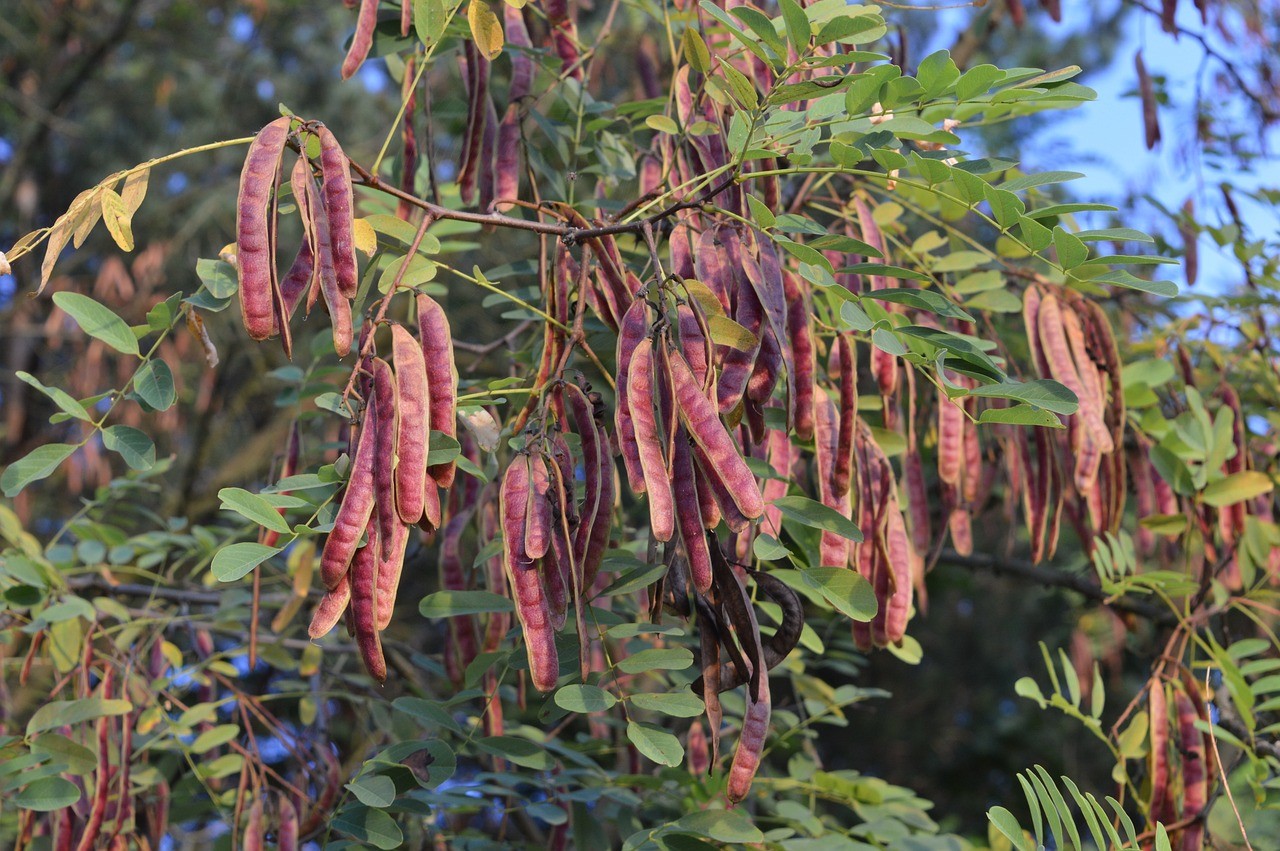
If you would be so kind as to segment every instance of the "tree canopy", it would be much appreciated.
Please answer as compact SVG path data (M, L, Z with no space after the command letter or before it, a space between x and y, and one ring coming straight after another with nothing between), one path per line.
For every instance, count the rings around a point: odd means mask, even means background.
M962 849L1271 847L1280 726L1280 529L1274 517L1280 419L1275 204L1268 153L1280 105L1274 53L1280 10L1260 2L980 3L945 9L904 3L377 0L333 4L118 1L22 5L3 26L7 96L0 104L0 311L5 316L0 541L0 838L20 848L513 847ZM1105 191L1067 162L1125 150L1122 135L1184 178ZM1117 117L1113 137L1069 138L1079 112Z

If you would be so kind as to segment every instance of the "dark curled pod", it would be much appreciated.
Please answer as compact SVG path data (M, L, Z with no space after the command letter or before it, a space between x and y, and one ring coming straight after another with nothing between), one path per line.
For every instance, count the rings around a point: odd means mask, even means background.
M355 252L354 227L354 195L348 159L332 132L322 124L318 131L322 185L321 192L339 290L344 298L355 299L359 283Z
M833 486L836 496L842 496L848 493L851 484L854 433L856 425L858 401L856 356L853 342L848 335L842 334L837 337L835 344L835 360L839 383L839 419L837 449L833 479Z
M374 508L375 496L374 469L377 448L375 443L376 431L372 406L375 400L371 398L351 464L351 470L334 523L323 548L321 562L321 577L327 589L334 589L345 575Z
M239 297L244 324L251 338L264 341L276 331L275 300L275 258L272 252L274 224L269 220L279 167L290 126L290 117L280 117L263 128L251 144L242 169L237 204L237 262L239 277Z
M525 522L530 491L530 473L528 457L519 455L508 468L502 481L499 506L499 521L504 547L503 564L513 595L525 640L532 683L539 691L548 692L554 688L559 675L559 663L549 607L535 562L526 556Z
M363 663L369 675L380 683L385 681L387 672L377 622L378 600L378 554L381 544L379 539L378 526L375 522L370 522L367 528L368 540L365 546L358 550L353 559L350 572L351 598L350 611L352 631Z
M341 68L342 79L349 79L362 65L372 45L377 21L377 11L380 0L361 0L356 29L348 52L344 58Z
M419 332L427 373L429 392L430 428L452 438L457 436L456 408L458 376L449 321L442 307L431 296L419 295L416 300L418 314ZM456 461L428 466L429 474L441 488L451 488L456 472Z

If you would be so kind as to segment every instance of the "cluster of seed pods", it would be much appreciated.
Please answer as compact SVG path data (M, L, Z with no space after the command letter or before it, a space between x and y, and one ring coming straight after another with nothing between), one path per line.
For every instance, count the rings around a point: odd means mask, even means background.
M1200 851L1204 846L1205 822L1201 817L1209 800L1209 794L1218 776L1216 747L1212 740L1212 721L1199 684L1188 670L1182 669L1176 678L1153 677L1148 686L1148 757L1147 761L1149 793L1147 812L1150 823L1185 825L1170 835L1172 847L1188 851Z
M331 131L322 124L305 122L291 131L292 118L282 116L261 129L251 145L243 166L237 202L236 264L239 275L239 299L245 327L252 339L262 340L279 335L286 355L291 356L292 345L289 321L305 293L308 313L321 297L332 321L334 349L341 358L350 351L352 340L351 300L357 295L358 280L354 233L354 198L348 159ZM314 163L303 153L291 170L289 184L306 234L294 260L283 279L279 277L276 262L278 212L284 152L291 134L298 136L298 149L306 151L305 136L315 134L319 144L319 159Z
M1055 448L1043 429L1022 430L1019 457L1027 485L1023 488L1026 516L1031 538L1033 560L1052 556L1057 542L1061 514L1064 510L1085 542L1104 532L1116 532L1123 516L1127 487L1126 457L1124 452L1125 408L1118 355L1111 328L1102 308L1069 289L1038 283L1024 291L1023 316L1034 365L1041 377L1055 379L1074 393L1079 402L1079 412L1068 419L1064 438Z
M317 608L309 628L313 639L328 633L345 614L349 631L355 638L367 671L378 681L384 681L387 670L379 633L390 623L409 537L414 525L429 531L442 526L440 491L454 485L456 461L429 465L430 436L433 430L453 438L456 434L457 377L449 322L440 305L425 294L417 296L418 338L401 325L391 325L392 362L370 356L364 365L364 411L352 452L350 474L321 556L321 575L327 591Z

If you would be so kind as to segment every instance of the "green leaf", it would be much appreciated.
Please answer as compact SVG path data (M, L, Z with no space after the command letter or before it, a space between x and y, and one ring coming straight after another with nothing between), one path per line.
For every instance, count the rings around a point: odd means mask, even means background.
M1070 415L1078 411L1079 403L1073 392L1064 385L1054 380L1046 379L1038 379L1027 382L1021 382L1011 379L998 384L982 385L969 391L969 395L983 397L1005 398L1027 403L1058 414Z
M240 488L222 488L218 493L221 502L220 509L232 511L259 525L281 534L289 534L291 530L289 525L272 504L261 496Z
M772 504L787 518L810 527L832 532L856 543L863 541L863 535L854 522L831 508L821 503L803 496L785 496L774 500Z
M78 802L81 796L80 789L71 781L61 776L46 776L32 781L14 797L13 802L21 809L43 812L48 812L65 808Z
M476 747L485 752L508 760L517 765L535 770L549 770L553 763L547 750L541 745L527 739L514 736L490 736L480 738L475 741Z
M36 378L27 372L18 370L14 373L20 380L39 391L51 399L57 406L61 410L72 417L88 422L92 422L92 419L82 404L60 388L46 386Z
M389 807L395 802L396 794L395 784L389 776L376 774L368 774L357 777L346 786L362 804L375 809L385 809Z
M779 0L779 4L783 17L788 39L794 48L797 54L802 55L807 51L812 34L810 22L804 10L793 0Z
M1066 428L1056 415L1049 411L1028 405L1020 404L1006 408L989 408L982 411L978 419L979 424L1004 424L1034 426L1056 428Z
M805 568L800 572L806 584L820 594L837 610L854 620L861 621L870 621L876 614L878 607L873 587L858 571L843 567L824 567Z
M171 370L165 361L157 358L150 360L144 364L134 377L134 388L139 397L154 411L165 411L176 402L175 384Z
M1273 491L1273 481L1264 473L1254 470L1247 470L1234 473L1207 485L1201 495L1202 501L1211 506L1220 508L1242 502Z
M65 767L68 772L79 775L84 775L93 771L97 765L97 755L90 749L61 734L53 732L46 732L36 737L31 744L32 753L48 755Z
M619 660L616 665L618 670L627 674L635 674L658 670L683 670L691 667L694 661L692 651L685 647L674 647L672 648L650 648Z
M259 565L280 551L280 549L255 543L243 542L229 545L218 551L212 560L211 569L215 578L222 582L236 581L246 575Z
M0 477L0 487L6 497L13 498L28 485L51 475L58 466L78 448L69 444L54 443L38 447L8 467Z
M666 565L661 563L652 565L645 563L640 563L624 572L612 583L600 593L600 597L624 596L634 591L652 584L666 572Z
M190 751L194 754L203 754L235 739L240 735L240 727L235 724L226 724L214 727L198 735L190 746Z
M734 845L742 845L765 842L765 836L753 823L743 810L708 809L702 811L690 813L682 817L671 826L675 829L688 831L717 841Z
M765 533L758 534L753 543L753 553L755 557L764 561L777 561L790 557L790 551L775 538Z
M154 444L148 435L133 427L121 425L113 425L102 432L103 443L106 448L119 454L132 469L140 471L149 470L155 463L156 457Z
M676 717L697 717L705 711L705 705L701 698L687 690L678 692L662 693L649 693L639 692L631 696L631 705L639 709L653 711Z
M679 127L673 119L665 115L655 114L647 117L645 122L648 127L658 132L670 135L679 135L680 131Z
M1165 297L1176 297L1180 291L1178 285L1172 281L1162 280L1150 280L1139 278L1124 270L1120 270L1087 279L1094 284L1107 284L1149 293Z
M682 39L682 51L685 61L695 70L705 75L711 71L711 59L709 49L695 28L690 27L685 29Z
M1146 233L1132 228L1118 227L1112 228L1080 231L1075 236L1084 241L1099 241L1103 240L1114 241L1133 241L1145 243L1153 243L1154 239Z
M858 263L838 270L842 273L890 277L904 279L918 280L924 282L931 282L929 275L913 270L891 265L875 263Z
M119 352L137 356L140 352L137 338L127 324L111 310L93 299L78 293L65 291L53 294L53 302L72 318L83 331L90 336L100 340Z
M235 268L228 263L219 259L198 259L196 266L196 274L201 281L205 290L215 299L229 299L238 291L238 278Z
M902 288L892 288L866 292L863 297L903 304L926 310L943 317L957 319L970 322L974 321L972 316L943 296L933 291Z
M613 707L617 702L617 698L609 692L596 686L583 684L575 684L562 687L556 692L554 697L556 704L562 708L572 712L585 713L605 711Z
M104 717L123 715L133 710L133 706L128 700L95 698L84 698L75 700L47 703L35 712L28 722L26 730L28 736L64 726L73 727L86 721Z
M1003 807L993 807L987 814L989 819L999 832L1005 836L1020 851L1034 851L1033 845L1027 838L1017 820L1012 813Z
M403 833L392 817L382 810L359 805L346 807L333 818L330 826L336 830L384 851L389 851L400 847L404 841Z
M444 37L448 16L442 0L414 0L413 9L413 20L415 31L419 39L425 45L430 45L439 41Z
M1081 173L1068 171L1050 171L1020 176L1000 183L998 188L1012 192L1019 192L1030 188L1061 183L1083 178L1087 176Z
M672 734L654 725L631 721L627 726L627 736L637 750L652 761L661 765L670 766L679 765L685 753L678 739Z
M472 591L441 591L430 594L423 598L419 606L419 611L422 616L428 618L441 618L484 613L514 611L514 605L509 598L487 591L476 590Z
M427 460L427 465L445 464L455 461L460 455L460 444L456 439L440 431L432 431L430 435L429 449Z

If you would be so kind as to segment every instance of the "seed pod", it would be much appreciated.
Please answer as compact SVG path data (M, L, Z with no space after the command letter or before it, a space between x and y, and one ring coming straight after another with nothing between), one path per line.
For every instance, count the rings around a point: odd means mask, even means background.
M583 567L596 513L600 503L602 472L601 454L604 450L600 443L591 403L581 388L574 384L566 384L564 390L575 431L581 440L584 487L584 498L578 524L573 534L572 549L573 561L581 584L584 574ZM571 478L565 488L571 488Z
M317 213L313 218L316 237L317 267L308 296L308 313L319 295L323 295L325 307L331 318L335 351L341 358L350 352L353 336L351 306L347 298L342 295L339 287L330 227L327 215ZM309 208L314 211L320 211L323 205L320 190L316 188L314 181L308 181L307 186Z
M1056 297L1050 293L1042 297L1037 315L1038 334L1050 373L1077 396L1080 406L1078 416L1104 453L1110 453L1114 448L1109 430L1105 426L1097 399L1086 392L1072 355L1065 328L1062 311Z
M279 800L280 822L277 837L279 851L299 851L299 827L297 810L287 794L281 793Z
M375 518L379 526L379 537L381 542L380 559L388 558L395 536L395 527L401 524L396 510L395 479L395 461L398 443L399 421L399 399L398 388L390 365L382 358L374 358L372 362L375 401L372 410L377 413L373 425L375 432L375 457L379 460L374 464Z
M674 533L675 516L674 499L663 453L664 439L659 433L654 407L654 390L652 344L648 338L643 338L632 354L627 381L627 398L635 434L635 446L639 456L645 486L644 491L648 494L650 518L653 536L660 541L669 541Z
M535 563L526 556L525 521L530 493L530 472L527 458L519 457L508 468L502 481L499 518L504 547L504 568L515 599L517 615L521 623L525 639L532 682L539 691L548 692L554 688L559 675L559 663L548 604Z
M692 307L687 304L680 304L677 308L680 347L700 387L707 390L710 368L710 348L708 339Z
M695 718L692 723L688 732L686 746L688 768L691 774L696 777L702 777L710 770L711 764L707 735L700 719Z
M1135 68L1138 79L1138 85L1141 102L1145 145L1148 150L1152 150L1161 139L1158 109L1153 82L1146 68L1142 55L1142 51L1138 50L1135 55Z
M429 408L431 429L457 439L456 406L458 376L449 321L441 306L428 295L418 295L416 300L420 335L427 374L429 393ZM438 486L447 489L452 486L456 470L456 462L429 465L428 470Z
M110 737L112 718L104 715L96 722L95 733L97 756L97 765L95 771L95 789L93 797L90 802L86 825L77 846L77 851L87 851L95 847L105 820L111 783L110 766ZM105 668L98 694L102 700L108 700L112 698L115 685L116 669L109 665Z
M687 434L682 427L676 437L673 462L673 486L677 520L692 580L698 592L707 593L712 583L712 564L706 536L698 506L698 495L693 462Z
M1151 820L1171 824L1175 817L1171 793L1171 780L1169 760L1169 715L1164 681L1154 676L1148 687L1149 742L1148 773L1151 789L1149 812Z
M648 332L648 313L644 300L638 299L632 302L623 317L618 335L615 379L617 391L615 414L615 424L628 482L633 492L639 494L645 492L646 486L630 408L628 385L634 352Z
M741 732L730 769L726 786L726 796L731 803L737 803L745 799L760 763L768 732L771 713L771 697L769 692L768 677L761 675L759 694L753 697L749 694Z
M506 613L491 613L486 621L481 650L485 652L493 652L497 650L510 626L510 616ZM486 560L485 565L486 586L490 593L508 596L508 584L505 573L503 556L499 554ZM490 499L481 505L481 530L482 540L496 540L501 532L498 508L494 500Z
M530 560L542 559L547 553L552 539L552 514L549 496L550 482L546 460L539 454L529 456L530 491L526 504L525 527L525 553Z
M756 341L749 350L730 348L724 352L717 381L717 402L720 413L729 413L737 406L745 391L761 348L765 316L764 309L751 286L743 285L736 289L736 302L733 319L747 330ZM742 256L744 262L755 263L749 258Z
M703 451L713 470L704 470L721 480L736 506L743 516L750 520L760 517L764 511L764 503L754 476L744 462L728 432L720 420L714 404L703 394L683 356L677 352L672 354L670 361L672 386L680 416L693 439Z
M888 592L882 601L873 626L875 640L882 646L900 643L904 637L911 607L913 590L912 573L915 556L910 543L902 513L895 494L892 493L886 510L887 519L882 546L884 550L883 574L887 577L884 590ZM881 595L878 583L878 600Z
M456 685L461 685L467 665L478 655L474 618L470 615L450 617L447 621L448 632L444 655L446 669L452 682ZM447 590L456 591L466 590L467 584L463 569L460 547L462 533L470 519L470 513L461 513L453 515L441 533L440 565L441 587Z
M1202 720L1191 697L1181 689L1175 687L1174 694L1179 733L1179 749L1182 765L1183 795L1180 820L1196 819L1184 829L1181 845L1182 851L1200 851L1203 847L1204 824L1197 819L1203 812L1208 800L1209 778L1207 772L1205 738L1196 726L1196 722Z
M372 45L377 21L378 0L361 0L356 29L349 49L343 61L341 68L342 79L349 79L362 65Z
M798 276L788 271L783 274L784 292L787 308L787 336L791 347L795 373L795 384L790 396L792 407L792 419L796 436L802 440L809 440L813 437L816 362L814 342L811 323L813 312L807 291ZM856 394L856 374L854 378Z
M767 460L775 475L765 481L762 490L762 497L766 505L762 527L776 538L780 536L782 517L780 509L773 505L774 501L787 495L795 453L787 433L780 429L770 429L766 442Z
M303 228L304 236L294 261L280 285L281 298L286 319L292 316L304 293L308 292L316 276L315 261L316 230L309 198L313 195L310 164L305 157L300 157L295 163L291 176L291 186Z
M334 523L323 548L321 562L321 576L326 588L333 590L345 575L373 511L375 488L374 476L375 456L377 452L373 409L376 399L371 397L351 464L351 470Z
M843 494L837 494L834 482L840 449L839 442L839 417L835 404L823 393L817 396L814 403L815 411L814 432L815 454L815 475L820 501L828 507L849 518L852 512L851 496L848 487ZM842 566L849 560L850 544L848 539L834 532L824 530L821 535L820 562L822 566Z
M584 593L593 586L610 538L616 492L614 464L608 450L610 439L607 429L601 421L597 419L597 440L600 447L599 455L599 471L600 493L582 566L583 581L581 586Z
M938 410L938 442L937 453L938 473L941 481L953 487L960 486L964 457L964 433L967 425L961 403L951 400L941 388L937 396Z
M309 636L314 640L318 640L333 629L346 611L350 598L350 586L348 576L345 572L335 588L326 591L316 608L308 632Z
M339 291L344 298L353 299L357 294L359 281L355 253L354 226L354 195L348 159L331 131L323 125L318 129L322 182L321 193Z
M851 481L854 432L856 427L858 399L855 346L846 334L841 334L836 337L834 356L839 381L838 434L832 481L835 496L842 496L848 493Z
M489 89L490 61L480 54L472 40L468 39L464 41L463 60L468 100L468 110L461 161L459 165L457 181L462 202L468 206L473 202L481 161L481 150L490 99Z
M350 615L354 637L366 670L372 678L381 683L386 679L386 665L377 623L378 603L378 555L381 546L377 522L370 522L367 527L368 543L355 553L351 566L350 577L351 596Z
M377 607L377 627L379 631L385 630L390 623L393 613L408 543L412 527L393 517L391 528L391 541L389 546L384 545L383 552L378 558L377 569L378 584ZM394 511L389 512L394 515Z
M278 292L274 252L274 224L270 215L280 164L290 125L290 117L281 117L263 127L251 144L242 169L237 204L237 238L236 245L240 303L244 324L251 338L258 340L268 339L277 330L275 308Z
M430 392L425 362L420 345L402 325L392 325L393 354L396 384L398 389L400 418L395 471L395 505L400 518L405 524L413 524L423 517L426 485L426 463L430 431Z

